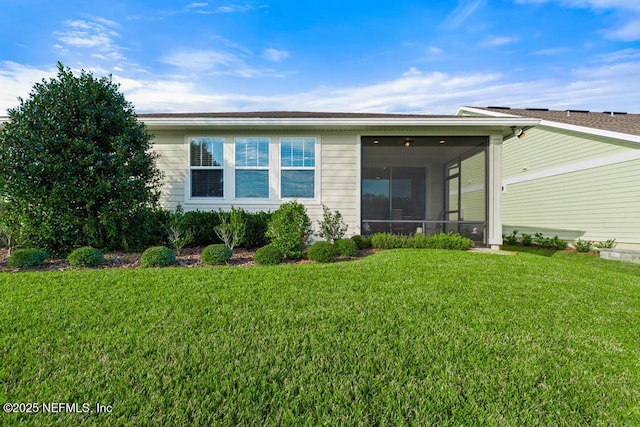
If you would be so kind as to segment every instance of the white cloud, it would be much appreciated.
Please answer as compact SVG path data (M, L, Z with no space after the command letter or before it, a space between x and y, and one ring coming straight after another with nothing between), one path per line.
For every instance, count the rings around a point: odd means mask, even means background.
M248 53L237 53L229 51L209 49L211 50L185 50L172 52L161 59L161 62L170 65L190 74L228 75L247 78L264 77L283 77L283 74L269 69L261 69L250 66L245 60L252 56Z
M473 13L484 5L485 0L459 0L457 6L449 15L444 21L442 25L444 28L451 29L456 29L460 27Z
M56 69L49 69L45 70L8 61L4 61L0 63L0 116L5 115L8 108L17 107L19 104L18 97L27 98L35 83L42 81L42 79L54 77L56 74Z
M487 39L480 43L480 46L485 47L497 47L517 42L518 38L502 36L492 37Z
M90 20L69 20L64 22L65 30L53 32L59 42L53 46L62 52L69 53L69 48L82 49L91 49L96 51L103 55L117 60L125 58L121 53L122 48L114 40L120 37L119 33L115 30L119 25L115 22L99 17L95 17Z
M275 62L279 62L289 57L289 52L272 48L269 48L264 50L262 54L263 58L267 59L267 60Z

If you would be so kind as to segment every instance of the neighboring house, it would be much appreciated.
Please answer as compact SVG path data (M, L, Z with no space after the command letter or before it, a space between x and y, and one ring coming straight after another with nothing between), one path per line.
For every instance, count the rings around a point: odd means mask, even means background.
M508 233L515 229L527 233L541 232L550 237L557 235L561 238L574 241L578 239L600 241L615 238L619 247L640 247L640 115L615 112L596 113L576 110L552 111L541 109L525 109L461 107L457 114L462 117L527 118L541 119L540 124L534 128L525 130L526 136L520 139L513 137L505 140L503 150L503 164L502 219L504 232Z
M340 211L349 227L348 234L369 234L380 230L407 234L422 230L428 233L455 230L480 243L495 248L502 244L501 200L503 139L513 134L513 129L535 126L539 119L516 117L476 117L374 114L281 112L253 113L139 114L140 118L154 135L153 148L159 154L158 167L164 172L163 203L172 210L179 204L186 210L214 210L240 207L252 211L272 211L285 201L296 200L304 204L317 229L317 219L322 219L322 205Z

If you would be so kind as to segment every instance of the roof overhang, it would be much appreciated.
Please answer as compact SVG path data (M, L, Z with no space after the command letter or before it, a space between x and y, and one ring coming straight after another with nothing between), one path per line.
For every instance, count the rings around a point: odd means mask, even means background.
M418 118L414 117L364 118L266 118L228 117L222 118L200 117L146 117L142 115L138 118L145 123L150 131L173 130L186 130L193 131L217 129L221 130L232 129L261 130L265 129L316 130L348 130L364 132L387 131L405 131L435 133L452 133L464 131L464 133L489 134L501 133L504 137L510 135L513 127L525 128L537 125L540 120L520 117L476 117L450 116Z
M541 119L539 119L539 126L549 127L566 131L581 133L631 142L640 143L640 136L627 133L611 131L607 130L584 126L574 125ZM489 110L463 106L459 108L457 114L461 117L471 117L464 114L473 114L473 117L479 117L475 115L481 115L485 117L505 118L512 117L522 117Z

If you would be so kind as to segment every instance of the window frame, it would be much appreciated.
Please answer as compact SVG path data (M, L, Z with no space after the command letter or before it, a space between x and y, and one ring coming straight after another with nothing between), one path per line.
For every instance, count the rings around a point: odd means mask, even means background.
M233 141L233 180L233 194L234 200L251 201L251 200L262 201L268 201L272 199L271 184L271 171L272 161L271 157L272 147L272 138L268 136L234 136ZM267 197L244 197L238 196L237 171L266 171L267 175ZM258 165L254 166L238 166L237 159L238 142L244 140L245 144L255 139L258 143L266 141L267 146L267 165L265 166ZM256 147L258 156L258 164L260 159L259 150L259 145Z
M225 199L227 192L226 161L228 156L226 152L226 138L219 136L199 136L188 136L186 145L187 153L188 181L188 188L186 194L188 200L192 202L209 201L220 201ZM222 196L193 196L193 179L192 172L198 170L220 170L222 174ZM222 158L219 166L202 166L192 165L192 154L191 145L194 140L213 140L214 144L218 143L222 144Z
M313 201L318 199L319 193L319 150L320 146L319 141L319 137L313 136L307 136L291 135L289 136L283 136L279 137L278 150L278 181L279 199L284 201L297 200ZM283 158L282 154L283 144L287 140L303 140L303 151L305 140L313 140L314 145L313 152L313 166L304 166L304 160L303 162L303 166L283 166ZM283 171L313 171L313 195L309 197L291 196L287 196L283 195L283 178L282 180Z

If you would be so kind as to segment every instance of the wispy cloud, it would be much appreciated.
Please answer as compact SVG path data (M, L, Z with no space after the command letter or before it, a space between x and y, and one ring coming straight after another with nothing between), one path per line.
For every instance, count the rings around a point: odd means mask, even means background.
M117 23L100 17L95 17L89 20L68 20L64 22L65 30L53 32L58 42L53 46L64 52L68 52L68 48L77 49L90 49L96 52L96 55L109 58L113 60L125 59L121 52L122 48L115 42L120 36L117 30L119 26Z
M454 30L458 28L475 12L485 4L485 0L459 0L457 6L447 17L442 24L443 28Z
M268 48L268 49L263 50L262 57L270 61L277 62L279 62L289 57L289 52L272 48Z
M246 78L265 77L283 77L284 75L273 70L254 67L248 64L246 60L253 56L251 54L212 49L206 50L195 50L187 49L172 52L161 58L161 62L173 66L182 72L189 73L191 76L195 70L200 75L204 74L213 75L227 75Z
M550 48L540 49L533 52L532 51L532 55L549 56L561 55L562 54L566 53L571 50L570 49L565 47L556 47L554 48Z
M496 47L514 43L518 41L519 39L515 37L498 36L496 37L491 37L481 42L479 46L486 47Z

